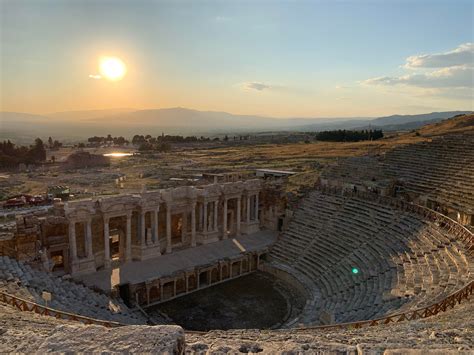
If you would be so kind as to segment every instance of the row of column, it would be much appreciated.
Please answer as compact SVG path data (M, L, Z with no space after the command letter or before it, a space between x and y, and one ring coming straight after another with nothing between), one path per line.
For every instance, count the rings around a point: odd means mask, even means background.
M246 212L247 214L246 219L247 223L250 223L251 217L251 197L253 196L255 197L254 202L255 202L254 207L254 214L252 219L253 219L258 222L259 199L259 194L257 193L253 195L247 195L247 205Z
M77 222L78 221L70 221L69 226L69 236L70 256L73 263L78 260L77 249L76 227L76 223L84 223L85 229L85 240L86 259L93 259L92 240L92 221L90 220Z
M207 233L209 225L208 220L207 211L208 213L208 204L212 202L214 207L213 222L213 228L210 232L214 232L218 230L218 201L205 201L201 206L202 210L201 217L199 225L199 229L203 231L203 233ZM254 195L248 195L246 200L247 204L246 209L247 213L246 220L247 223L250 223L251 217L251 197L255 196L254 214L253 219L258 222L258 207L259 201L258 192ZM228 235L227 221L228 207L228 200L232 198L224 198L223 209L223 239L227 239ZM236 229L237 235L241 235L241 197L237 197L236 216Z
M236 232L239 236L241 232L241 218L242 220L241 211L241 198L239 197L237 198L236 217ZM251 199L252 195L247 195L246 202L246 223L249 224L251 219ZM254 209L254 214L253 219L258 222L258 218L259 200L258 194L256 192L254 202L255 202ZM224 226L227 226L227 203L228 199L224 199ZM227 235L227 231L225 231L224 236L226 239Z
M172 241L171 218L171 213L172 207L167 204L166 211L166 236L167 242L166 249L166 253L171 253L172 249ZM194 202L191 206L191 245L192 247L196 246L196 203ZM183 218L187 218L187 210Z
M141 246L150 245L156 245L159 243L158 228L158 219L159 207L149 211L142 211L140 214L140 240ZM214 211L214 217L212 223L212 231L217 231L218 225L218 201L206 201L203 205L203 212L201 216L203 219L199 221L202 226L202 231L207 234L209 226L207 217L208 207L208 203L213 203ZM109 222L111 217L104 216L104 265L109 268L111 260L109 239L110 237ZM131 260L131 222L132 212L126 213L126 233L124 258L126 262ZM69 225L69 240L71 256L73 262L77 261L77 246L75 226L77 221L71 221ZM87 258L89 259L93 258L92 243L92 221L90 219L85 222L85 242ZM167 206L166 211L166 237L167 241L166 252L169 253L172 251L171 240L171 206ZM191 246L196 246L196 203L194 202L191 207ZM227 239L228 235L227 219L229 198L225 198L223 205L223 239ZM241 235L241 197L238 196L236 210L236 231L237 235ZM146 240L146 231L145 214L151 212L152 228L151 226L152 236L151 240ZM250 223L251 217L251 199L252 195L248 195L246 200L247 204L246 209L247 214L246 219L247 223ZM254 214L253 219L258 221L258 202L259 204L258 192L255 196Z
M150 211L143 211L140 214L140 246L150 246L158 245L159 241L158 234L158 220L159 206L155 209ZM151 238L149 239L146 238L146 222L145 218L147 212L149 212L151 217Z
M214 201L205 201L200 204L200 211L199 230L204 233L217 231L218 225L218 200ZM213 215L212 221L208 221L208 207L211 203L213 207Z

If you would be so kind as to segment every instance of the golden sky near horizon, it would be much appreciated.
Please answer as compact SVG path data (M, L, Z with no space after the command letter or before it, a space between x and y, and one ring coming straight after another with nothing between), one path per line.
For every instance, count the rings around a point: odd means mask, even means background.
M69 2L24 0L20 2L11 1L1 2L0 43L0 110L43 114L62 111L121 108L144 109L176 107L278 117L361 117L457 110L473 110L473 66L474 49L472 34L464 24L472 21L473 5L462 1L455 5L448 1L440 1L427 8L421 0L397 6L367 2L339 4L328 1L301 4L279 3L273 6L261 1L245 7L236 1L207 3L150 1L123 1L110 8L105 1ZM450 31L446 32L435 19L442 15ZM104 67L103 57L110 59Z

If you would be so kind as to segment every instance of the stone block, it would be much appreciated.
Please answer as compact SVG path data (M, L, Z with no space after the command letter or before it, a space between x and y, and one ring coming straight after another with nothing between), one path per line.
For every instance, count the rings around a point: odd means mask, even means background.
M38 353L54 352L109 353L124 353L183 354L185 346L184 330L178 326L127 326L112 328L108 328L95 325L85 326L61 325L56 327L52 333L40 346L37 350Z

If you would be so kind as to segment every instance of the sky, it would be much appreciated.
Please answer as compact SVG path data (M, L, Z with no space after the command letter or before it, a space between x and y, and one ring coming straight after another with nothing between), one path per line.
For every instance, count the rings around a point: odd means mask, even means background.
M278 117L372 117L393 114L412 114L440 111L474 109L474 2L461 0L401 1L379 0L324 1L232 0L225 1L181 0L153 1L95 0L0 0L0 111L42 113L75 110L122 108L146 109L176 107ZM119 58L126 66L126 73L121 80L109 80L99 72L99 59L105 56Z

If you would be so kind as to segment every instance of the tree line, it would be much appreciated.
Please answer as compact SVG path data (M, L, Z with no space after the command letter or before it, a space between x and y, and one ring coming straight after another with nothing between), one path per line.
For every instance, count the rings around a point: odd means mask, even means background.
M165 142L170 143L184 143L203 142L207 142L211 141L211 138L202 136L201 137L193 136L169 135L162 134L161 136L153 137L150 135L137 135L133 136L132 140L132 144L137 145L147 142L153 144ZM214 138L213 141L218 141L220 138Z
M29 146L17 146L9 140L0 142L0 167L6 167L8 168L15 167L22 163L27 164L33 164L43 162L46 160L46 150L43 142L40 138L36 138L34 144Z
M63 146L63 144L57 140L54 140L54 142L52 137L49 137L48 140L48 145L49 149L53 150L57 150Z
M119 146L128 145L130 141L126 140L123 136L116 137L112 137L109 133L106 137L98 136L89 137L87 141L88 141L89 145L95 146L106 145L115 145Z
M324 131L316 133L314 139L321 141L344 142L355 142L367 140L376 140L384 137L382 130L333 130L331 131Z

